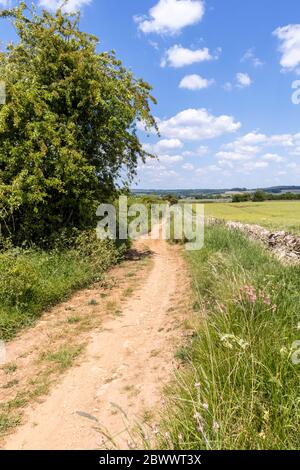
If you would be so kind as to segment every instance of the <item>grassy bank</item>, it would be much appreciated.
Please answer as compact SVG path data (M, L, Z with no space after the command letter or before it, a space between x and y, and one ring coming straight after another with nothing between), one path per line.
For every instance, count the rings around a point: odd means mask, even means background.
M0 252L0 339L5 340L11 339L18 330L33 323L44 309L66 298L76 289L84 287L100 278L104 271L117 262L124 253L125 245L118 248L112 241L98 241L94 231L82 233L72 242L72 246L64 247L60 246L54 249L46 251L35 248L26 249L16 248L10 248Z
M228 221L228 220L246 223L258 224L271 229L284 230L297 234L300 234L300 201L264 201L266 202L224 203L219 203L205 204L205 215L207 216L216 217Z
M194 335L192 342L177 355L187 363L184 371L179 374L177 383L170 388L161 441L162 448L193 449L300 449L299 427L300 423L300 365L292 364L293 341L300 340L300 268L283 266L262 248L247 239L240 233L230 231L222 226L213 226L206 229L205 247L202 251L187 253L188 261L193 278L195 301L195 316Z

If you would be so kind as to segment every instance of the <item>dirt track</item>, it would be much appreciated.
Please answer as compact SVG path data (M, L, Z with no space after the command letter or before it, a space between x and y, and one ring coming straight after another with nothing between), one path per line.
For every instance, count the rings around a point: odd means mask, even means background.
M41 403L34 403L26 408L24 422L6 440L3 449L92 449L115 448L127 449L133 445L134 438L129 433L136 425L149 426L147 433L155 430L157 415L162 406L163 387L169 381L176 366L174 358L175 344L179 344L182 333L181 324L187 308L187 278L184 262L179 249L163 241L141 240L135 244L138 251L147 246L153 255L151 267L141 272L142 278L129 299L124 303L118 316L105 318L102 324L102 329L94 331L89 335L87 347L75 366L68 370ZM34 331L38 325L29 331L34 336Z

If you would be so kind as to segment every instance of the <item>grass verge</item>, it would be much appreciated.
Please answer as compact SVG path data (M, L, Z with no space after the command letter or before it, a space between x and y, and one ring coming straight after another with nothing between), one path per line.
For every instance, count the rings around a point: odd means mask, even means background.
M160 447L166 449L300 449L299 427L300 423L300 366L295 363L300 355L294 342L300 339L300 267L283 265L258 245L250 241L237 231L230 231L222 225L206 227L205 247L201 251L188 253L187 256L193 279L195 299L195 319L193 340L178 356L187 364L167 392L168 399L159 440Z
M9 340L22 328L32 324L43 310L65 299L76 289L82 288L95 281L100 280L103 273L111 266L120 260L127 246L125 243L118 248L112 241L98 241L94 231L80 234L70 248L57 248L50 251L45 251L35 248L26 249L12 248L0 252L0 340Z

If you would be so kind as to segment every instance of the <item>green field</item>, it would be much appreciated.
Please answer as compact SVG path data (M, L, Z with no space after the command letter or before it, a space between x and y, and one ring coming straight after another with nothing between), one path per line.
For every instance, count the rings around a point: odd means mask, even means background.
M261 225L271 229L283 229L293 233L300 234L300 201L267 201L255 203L254 202L238 203L213 203L205 204L205 215L220 218L220 219L236 221Z

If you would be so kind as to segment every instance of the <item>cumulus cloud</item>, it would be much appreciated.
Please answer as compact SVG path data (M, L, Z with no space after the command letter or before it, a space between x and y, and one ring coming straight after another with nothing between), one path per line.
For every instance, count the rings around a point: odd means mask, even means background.
M254 50L253 48L249 48L242 57L241 59L241 63L250 63L254 68L261 67L263 64L263 62L255 55Z
M180 45L176 44L167 50L161 62L161 67L169 66L171 67L178 68L200 62L208 61L213 60L213 57L210 53L208 48L197 49L195 50L185 48Z
M270 153L266 153L268 154L263 155L262 159L268 161L279 163L284 162L285 160L285 158L277 154Z
M300 24L291 24L286 26L277 28L273 33L280 41L279 51L281 52L281 58L280 63L284 70L288 70L287 71L296 69L300 63Z
M135 16L134 19L138 25L138 27L144 34L152 33L173 35L181 32L182 29L198 22L203 18L205 11L204 1L200 0L159 0L157 4L149 10L148 15L140 16Z
M251 156L248 155L243 153L221 151L216 154L217 158L222 162L223 165L226 161L245 161L251 159Z
M179 162L183 160L183 156L181 155L163 155L159 156L159 161L160 161L168 165L173 164Z
M223 89L228 92L232 91L235 88L245 88L251 85L252 81L249 75L245 73L240 72L236 74L235 81L234 83L230 82L226 82L223 86Z
M273 146L285 147L291 152L295 150L300 143L300 134L280 134L268 135L254 131L239 138L234 141L223 146L224 149L233 150L237 152L258 153L262 149L266 147L275 147Z
M176 150L183 147L183 143L178 139L174 138L175 139L162 139L156 143L154 144L144 144L143 147L147 152L159 155L160 154L167 153L172 150Z
M241 87L242 88L250 86L252 83L252 81L250 77L247 73L242 73L240 72L236 74L237 86Z
M202 157L208 154L209 149L207 146L201 145L194 150L192 151L188 150L183 152L182 153L184 157Z
M228 167L245 173L249 173L259 169L263 169L273 165L281 165L284 163L288 169L290 164L289 159L296 155L299 148L300 140L300 133L292 134L280 134L268 135L254 131L240 137L232 142L222 145L219 151L215 155L218 161L218 165L222 167ZM280 155L284 151L284 156Z
M236 131L241 127L241 123L235 121L234 117L226 115L214 116L208 112L205 108L200 109L187 109L180 112L176 115L168 119L160 121L158 124L161 135L171 138L177 138L181 140L198 140L211 139L228 133L232 133Z
M84 6L90 4L92 0L69 0L67 4L63 7L63 10L67 12L71 12L79 10ZM62 0L39 0L39 5L44 8L55 11L56 10L65 2Z
M263 169L268 167L270 163L261 161L256 161L254 162L248 162L243 164L240 168L240 170L247 173L247 172L251 172L257 169Z
M188 75L184 77L181 81L179 85L180 88L182 88L190 90L198 90L207 88L213 84L215 80L211 79L208 79L204 78L199 75L195 74L191 74L193 75Z

